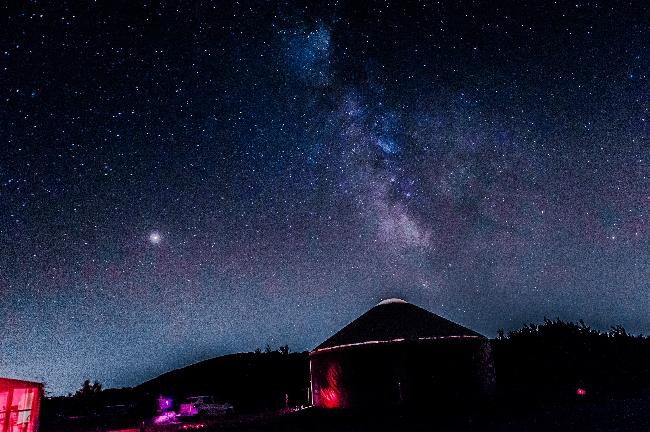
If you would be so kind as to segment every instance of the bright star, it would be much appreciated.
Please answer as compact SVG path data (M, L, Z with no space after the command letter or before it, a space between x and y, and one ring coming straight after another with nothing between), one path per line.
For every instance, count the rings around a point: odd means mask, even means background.
M150 243L154 244L158 244L161 242L162 238L161 234L159 232L155 231L154 231L149 234L149 239Z

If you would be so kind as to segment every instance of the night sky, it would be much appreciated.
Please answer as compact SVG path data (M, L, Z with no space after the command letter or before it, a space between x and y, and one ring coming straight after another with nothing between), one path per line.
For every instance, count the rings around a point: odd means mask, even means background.
M286 344L294 351L310 349L382 299L399 296L488 336L545 318L582 319L599 329L620 323L633 333L650 333L650 11L647 2L549 2L527 1L370 2L149 2L17 2L0 13L0 312L0 375L44 381L53 395L75 390L85 378L98 380L108 387L134 385L176 367L218 355Z

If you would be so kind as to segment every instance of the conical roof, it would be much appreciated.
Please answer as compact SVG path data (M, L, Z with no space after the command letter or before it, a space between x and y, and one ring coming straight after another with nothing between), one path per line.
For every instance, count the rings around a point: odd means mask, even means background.
M424 340L450 338L485 338L476 332L400 299L390 299L383 301L346 326L315 348L314 352L349 346L377 343L399 342L410 340Z

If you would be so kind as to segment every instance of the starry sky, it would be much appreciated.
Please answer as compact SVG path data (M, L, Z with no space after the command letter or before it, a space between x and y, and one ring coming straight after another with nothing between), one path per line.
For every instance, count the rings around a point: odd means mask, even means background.
M647 2L548 2L504 0L429 2L375 1L284 2L128 1L99 0L91 2L8 2L0 15L0 138L0 374L44 381L52 395L73 391L88 377L109 387L134 385L176 367L218 355L286 344L295 351L310 349L383 298L401 297L489 336L549 317L584 321L600 329L619 323L634 333L650 333L650 13Z

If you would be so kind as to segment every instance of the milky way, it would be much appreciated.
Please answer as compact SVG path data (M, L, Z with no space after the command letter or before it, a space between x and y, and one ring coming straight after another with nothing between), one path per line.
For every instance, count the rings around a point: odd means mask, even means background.
M650 332L650 172L649 125L650 14L645 2L542 3L477 1L405 6L403 2L276 3L124 2L103 1L86 4L4 6L0 70L2 155L0 159L0 302L0 374L44 381L55 395L74 390L86 378L99 380L106 386L131 386L175 367L217 355L288 343L292 350L310 349L383 298L399 296L489 336L546 317L585 321L601 329L619 323L633 333Z

